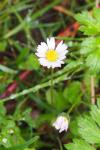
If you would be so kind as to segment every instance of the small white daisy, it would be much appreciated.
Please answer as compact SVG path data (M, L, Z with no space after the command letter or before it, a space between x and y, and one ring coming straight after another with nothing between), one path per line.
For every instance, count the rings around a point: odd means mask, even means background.
M37 50L36 54L39 58L39 61L41 65L46 67L49 68L61 67L61 64L64 64L64 60L66 57L66 53L68 52L67 47L68 46L64 44L62 40L56 47L56 43L54 37L51 37L49 40L47 37L47 43L43 42L42 41L38 47L37 46Z
M54 127L58 130L59 130L59 134L60 133L64 131L67 131L68 129L68 119L67 118L63 116L59 116L53 124Z

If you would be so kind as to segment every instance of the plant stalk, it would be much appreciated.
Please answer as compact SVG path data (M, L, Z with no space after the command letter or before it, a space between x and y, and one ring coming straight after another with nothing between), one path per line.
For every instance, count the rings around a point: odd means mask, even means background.
M91 103L94 104L95 104L95 80L94 76L91 76Z
M59 137L57 137L57 138L59 145L60 150L63 150L62 144Z
M95 3L95 4L98 9L99 3L100 1L98 0L96 0Z
M51 68L51 104L53 104L53 74L54 70L55 69Z

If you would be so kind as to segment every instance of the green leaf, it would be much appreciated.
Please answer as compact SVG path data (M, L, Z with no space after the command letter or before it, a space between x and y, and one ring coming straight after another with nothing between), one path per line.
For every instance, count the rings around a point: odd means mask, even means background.
M46 100L47 100L49 104L51 104L58 110L63 110L66 106L66 102L63 97L62 92L56 91L57 90L53 89L53 101L52 103L51 94L51 89L48 89L46 93Z
M96 35L97 33L97 36L100 32L100 18L99 20L100 16L100 9L96 8L94 8L93 11L92 15L87 11L85 11L81 13L76 15L75 17L77 21L81 24L80 30L83 32L84 32L85 35Z
M75 138L78 137L79 137L78 129L78 125L77 120L74 116L74 118L70 123L70 130L72 134Z
M91 116L85 115L84 117L80 117L78 120L79 132L82 138L88 142L88 143L95 144L100 144L100 129L96 123ZM99 117L100 119L100 116Z
M0 41L0 51L5 51L7 46L7 42L6 41L2 41L1 43Z
M3 104L4 103L0 103L0 128L4 122L5 124L5 118L6 120L5 116L6 114L6 110Z
M19 145L14 146L10 148L0 148L0 150L23 150L29 146L34 143L38 140L38 136L35 137L24 143Z
M100 128L100 107L99 103L100 105L100 100L97 100L97 106L95 105L94 104L91 108L91 112L90 113L93 119L98 125Z
M31 17L30 15L31 19L29 23L26 18L22 21L23 22L15 27L13 28L15 29L13 29L4 35L5 40L6 39L16 34L24 28L25 28L28 23L29 27L30 27L31 22L32 22L42 15L48 11L56 5L60 3L62 1L60 0L56 0L52 2L46 7L42 8L35 13L32 13ZM15 13L15 10L14 11Z
M96 45L100 43L99 39L100 41L100 39L97 38L97 39L93 37L91 37L84 39L84 40L81 44L81 46L80 53L85 55L86 54L91 53L89 52L95 51L96 47L98 46Z
M81 99L81 93L80 95L81 91L81 86L80 82L76 81L75 81L71 83L64 89L63 95L64 97L67 101L68 102L72 104L77 102L78 103ZM72 93L73 93L73 94L72 95Z
M17 65L18 64L25 59L25 56L26 58L29 52L29 49L27 48L22 48L22 49L16 60Z
M28 57L28 61L30 65L30 68L37 70L39 69L40 65L38 60L36 56L32 54Z
M89 67L90 70L94 73L96 73L100 71L100 37L94 37L96 38L93 37L89 37L91 38L87 38L82 42L81 46L81 50L80 51L82 55L83 53L83 55L86 59L85 58L86 62L86 66Z
M6 108L5 108L3 103L0 103L0 117L4 117L6 114Z
M66 148L69 150L94 150L94 148L88 144L95 144L100 145L100 99L98 99L97 103L97 107L96 105L92 105L91 108L90 115L89 113L82 116L76 118L76 120L73 120L73 123L71 123L71 129L72 133L76 136L75 137L77 136L77 138L79 137L83 139L84 139L84 141L82 140L78 140L76 139L72 142L74 143L66 144ZM78 131L76 131L72 128L74 128Z
M31 108L29 108L25 110L22 114L22 118L26 119L23 121L26 121L29 126L33 127L33 121L31 115L30 117L31 110L32 112Z
M9 120L9 119L5 117L5 120L3 121L1 125L3 125L3 127L0 134L1 135L0 138L0 145L4 145L3 146L8 148L9 147L19 144L22 144L20 143L24 142L24 140L21 135L20 133L20 129L16 126L16 124L13 120Z
M94 8L93 11L93 18L94 16L99 23L100 23L100 9L96 8Z
M88 66L92 73L96 73L100 72L100 52L96 53L98 52L94 52L92 53L87 57L86 62L87 67Z
M38 59L34 54L31 54L27 57L29 58L25 61L27 62L24 62L19 65L20 69L23 69L34 70L32 69L37 70L41 67L40 66Z
M58 96L58 92L57 94L56 90L52 89L52 94L53 92L52 96L53 94L53 102L52 102L51 93L51 89L48 89L46 92L46 99L49 104L52 104L53 103L54 105L55 98L59 97Z
M74 138L73 143L67 144L65 146L66 149L69 150L97 150L95 148L90 145L86 142L82 140L75 139Z
M97 98L97 103L99 109L100 107L100 98Z

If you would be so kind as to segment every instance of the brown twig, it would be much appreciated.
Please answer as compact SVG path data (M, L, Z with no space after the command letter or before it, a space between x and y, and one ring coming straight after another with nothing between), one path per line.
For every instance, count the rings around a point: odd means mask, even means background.
M80 25L78 24L80 23L76 22L66 27L66 29L58 34L57 36L60 37L75 37L75 35L76 35ZM61 42L59 41L61 40L57 40L57 43Z
M95 2L97 9L99 7L99 3L100 1L98 0L95 1Z
M69 10L68 10L61 6L55 6L54 9L69 16L74 17L74 14Z
M95 80L94 76L91 76L91 103L94 104L95 104Z

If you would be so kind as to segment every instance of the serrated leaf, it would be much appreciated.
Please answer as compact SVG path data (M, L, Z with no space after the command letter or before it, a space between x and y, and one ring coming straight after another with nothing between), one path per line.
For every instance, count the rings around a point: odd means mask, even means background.
M95 40L97 39L93 37L88 37L90 38L86 38L81 44L81 46L80 53L85 55L86 54L91 53L89 52L95 51L96 47L97 47L97 43L100 42L100 39Z
M94 73L98 73L100 71L100 52L98 53L97 52L94 52L88 55L87 59L86 59L86 64L90 69ZM100 50L99 50L100 51Z
M98 101L97 106L95 105L94 104L91 108L91 112L90 113L93 119L98 125L100 128L100 104L99 106L100 100L98 100L99 102Z
M93 11L93 16L98 20L96 21L100 22L100 9L94 8Z
M85 115L84 117L80 117L78 120L79 132L82 138L88 142L88 143L95 144L100 144L100 129L97 125L95 121L93 120L91 116Z
M82 13L76 15L75 17L77 21L81 24L80 30L83 32L84 32L85 35L96 35L97 33L97 36L100 32L100 18L99 20L100 16L100 9L96 8L94 8L92 15L87 11L82 12Z
M90 70L94 73L96 73L100 71L100 37L94 37L96 38L92 37L89 37L91 38L87 38L82 42L81 47L81 51L80 49L81 54L83 54L86 59L86 66L90 68Z
M90 145L86 142L82 140L75 139L74 138L73 143L67 144L65 146L66 149L69 150L97 150L95 148Z

